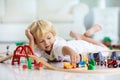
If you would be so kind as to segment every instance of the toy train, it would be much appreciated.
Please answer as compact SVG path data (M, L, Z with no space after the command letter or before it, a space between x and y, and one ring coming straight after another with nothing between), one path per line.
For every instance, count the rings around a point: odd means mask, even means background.
M111 53L110 56L106 57L103 56L101 52L95 53L90 53L86 56L88 57L83 56L79 56L82 58L78 64L77 62L76 67L74 64L74 66L70 64L68 66L68 63L64 63L64 68L68 69L69 68L74 68L78 67L78 68L82 67L86 67L87 65L88 68L89 70L94 68L89 68L90 67L91 67L91 63L93 67L97 65L98 66L104 66L110 68L115 68L120 67L120 58L119 53L114 51L114 52Z
M113 52L112 52L110 56L106 57L103 56L101 52L95 53L89 53L88 55L89 63L91 60L95 60L98 66L99 65L103 66L103 65L108 67L109 68L113 68L120 67L120 56L118 55L119 53L115 51Z

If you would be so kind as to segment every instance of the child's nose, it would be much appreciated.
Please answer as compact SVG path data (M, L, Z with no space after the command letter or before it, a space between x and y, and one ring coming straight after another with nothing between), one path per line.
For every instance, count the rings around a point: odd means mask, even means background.
M49 44L48 43L47 39L46 41L45 39L45 45Z

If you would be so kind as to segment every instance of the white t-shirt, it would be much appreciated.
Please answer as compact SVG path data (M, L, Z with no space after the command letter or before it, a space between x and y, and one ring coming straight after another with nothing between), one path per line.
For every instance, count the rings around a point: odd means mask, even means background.
M53 47L51 51L50 55L45 52L46 51L41 51L40 49L36 48L35 50L35 54L39 56L43 57L50 61L57 61L70 60L70 57L68 56L63 56L62 51L63 46L68 46L74 50L77 52L75 53L81 54L94 51L103 51L108 49L97 45L95 45L93 44L85 41L83 40L73 40L67 41L60 37L56 37L56 39L53 45ZM103 56L107 56L108 54L107 53L103 53Z
M46 52L41 50L37 47L34 49L36 50L34 50L36 55L40 57L43 57L50 61L63 61L65 57L64 55L63 57L62 50L63 46L67 45L66 44L66 42L63 38L59 37L56 37L55 42L54 41L53 47L50 53L50 55L46 53Z

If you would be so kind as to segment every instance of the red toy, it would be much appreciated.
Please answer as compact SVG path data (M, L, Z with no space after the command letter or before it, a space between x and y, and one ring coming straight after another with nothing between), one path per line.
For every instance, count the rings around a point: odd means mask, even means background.
M37 62L34 66L35 69L40 69L44 66L43 65L40 61L38 64Z
M24 69L28 69L28 66L27 65L23 65L22 68Z
M19 66L20 64L20 58L23 57L27 58L28 62L28 66L24 65L23 64L23 69L29 68L29 66L31 70L31 62L29 62L30 58L29 60L29 55L34 55L34 54L30 46L26 45L22 46L18 46L14 52L12 60L12 63L10 64L14 65L15 60L18 64ZM34 59L34 65L35 69L39 69L44 66L43 65L41 62L37 63L36 62Z
M29 56L27 55L34 55L34 54L31 48L29 47L31 46L26 45L24 46L18 46L14 52L12 60L12 63L10 64L14 65L15 60L18 64L19 66L20 64L20 59L21 57L25 57L28 58ZM35 63L36 63L35 59L34 62Z
M107 65L108 63L108 68L114 68L118 67L118 62L116 60L108 59Z

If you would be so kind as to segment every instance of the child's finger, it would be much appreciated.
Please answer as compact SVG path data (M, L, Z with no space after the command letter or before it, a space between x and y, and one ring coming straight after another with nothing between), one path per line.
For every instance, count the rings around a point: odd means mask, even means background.
M73 63L77 63L77 59L78 60L76 55L72 56L71 62Z
M75 57L73 56L71 56L71 63L75 63Z
M76 62L77 64L80 60L80 56L78 54L76 57Z

